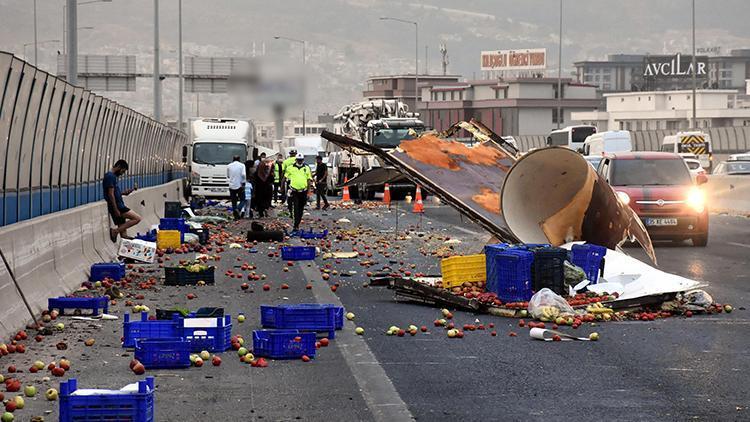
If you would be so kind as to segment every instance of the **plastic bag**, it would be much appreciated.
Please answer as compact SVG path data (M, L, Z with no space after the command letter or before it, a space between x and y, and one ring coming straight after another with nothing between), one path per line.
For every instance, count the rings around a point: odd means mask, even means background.
M529 302L528 309L531 316L542 321L553 321L559 316L574 315L574 310L565 299L548 288L544 288L533 295Z

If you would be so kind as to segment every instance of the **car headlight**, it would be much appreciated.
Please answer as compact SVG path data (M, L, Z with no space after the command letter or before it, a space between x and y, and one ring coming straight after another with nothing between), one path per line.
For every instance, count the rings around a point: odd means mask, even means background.
M630 201L630 198L628 194L622 191L618 191L616 192L619 199L623 204L628 205Z
M706 203L705 193L701 190L695 187L690 189L687 197L686 202L691 208L700 213L704 212Z
M200 174L193 172L191 174L191 183L194 185L200 185Z

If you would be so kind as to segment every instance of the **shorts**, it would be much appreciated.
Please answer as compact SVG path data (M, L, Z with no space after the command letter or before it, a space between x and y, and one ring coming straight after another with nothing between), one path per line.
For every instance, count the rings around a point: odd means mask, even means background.
M118 226L123 224L127 221L126 220L122 215L130 211L130 209L126 207L120 208L118 208L120 215L119 217L116 216L114 212L114 208L110 206L108 206L108 210L114 224Z

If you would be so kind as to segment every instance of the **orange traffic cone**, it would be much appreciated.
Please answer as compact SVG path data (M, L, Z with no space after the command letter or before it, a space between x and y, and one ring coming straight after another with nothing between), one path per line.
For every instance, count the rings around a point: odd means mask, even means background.
M351 200L348 186L344 186L343 189L343 193L342 202L350 202ZM345 177L345 184L348 183L348 177Z
M383 202L389 206L390 206L391 200L391 196L390 192L389 185L387 182L384 187L384 189Z
M416 188L416 194L415 196L416 198L412 212L415 213L424 213L423 201L422 198L421 189L419 185L417 185Z

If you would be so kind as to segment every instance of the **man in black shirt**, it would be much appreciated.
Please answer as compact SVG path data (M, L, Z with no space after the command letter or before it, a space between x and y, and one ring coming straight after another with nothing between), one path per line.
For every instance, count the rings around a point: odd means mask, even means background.
M327 185L327 165L323 161L322 156L317 156L316 161L315 181L316 187L316 202L317 204L316 209L320 210L320 203L322 198L324 202L323 210L329 209L329 204L326 197Z

